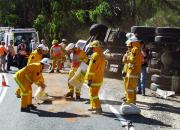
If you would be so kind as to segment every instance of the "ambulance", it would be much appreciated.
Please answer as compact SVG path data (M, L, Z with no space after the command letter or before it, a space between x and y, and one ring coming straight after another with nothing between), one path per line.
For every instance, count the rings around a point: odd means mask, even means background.
M14 41L14 45L16 53L17 53L17 47L21 42L23 38L26 42L27 47L30 49L30 43L32 39L36 42L39 43L39 38L38 33L35 28L9 28L9 29L5 31L3 38L4 42L5 41L7 47L10 44L10 40L13 40Z

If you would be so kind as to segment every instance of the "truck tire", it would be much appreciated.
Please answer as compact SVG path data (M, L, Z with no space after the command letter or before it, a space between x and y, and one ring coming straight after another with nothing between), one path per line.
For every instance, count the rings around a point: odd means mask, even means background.
M151 83L150 89L154 91L158 90L156 89L158 88L164 90L171 90L171 86L164 85L153 83Z
M156 29L156 33L157 35L166 36L173 36L177 37L180 36L180 28L176 28L166 27L159 27L157 28Z
M154 83L163 85L170 86L172 81L170 80L172 80L171 77L172 76L159 75L155 74L151 76L151 81Z
M156 36L155 38L155 42L160 43L164 43L162 42L169 43L175 43L180 42L180 38L178 37L164 36Z
M143 41L146 42L154 42L155 36L149 35L139 35L141 34L137 35L137 37L138 39Z
M152 51L151 54L152 58L156 59L160 58L160 54L158 52Z
M160 61L158 59L154 58L153 57L150 61L150 66L155 69L160 69L161 65Z
M131 32L137 34L145 34L148 35L146 34L153 36L155 35L155 28L153 27L137 26L132 26L131 28Z
M94 24L90 27L89 32L90 36L96 35L98 33L102 33L100 32L105 33L106 33L107 29L108 29L107 26L106 26L102 24Z
M155 84L156 83L151 83L150 88L152 91L156 91L157 89L158 87L159 89L159 85Z
M126 33L124 32L117 31L116 33L115 31L113 38L113 42L117 44L117 43L124 44L126 40Z

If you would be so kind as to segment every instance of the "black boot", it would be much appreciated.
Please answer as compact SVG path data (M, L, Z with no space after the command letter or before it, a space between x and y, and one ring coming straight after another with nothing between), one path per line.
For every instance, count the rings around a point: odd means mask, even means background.
M139 90L138 89L137 94L142 94L141 90Z
M96 110L91 113L93 114L101 114L103 112L102 109L103 108L97 108L99 109L94 109Z
M76 100L80 100L81 98L80 97L80 93L76 93Z
M65 97L68 98L68 97L73 98L73 93L71 92L67 92L69 93L65 94Z
M145 96L146 94L145 95L145 91L144 89L142 95Z
M48 73L54 73L54 70L52 70Z
M76 100L81 100L80 96L78 95L76 95Z
M15 94L17 98L21 98L22 97L18 94Z
M95 111L97 109L89 108L88 111Z
M38 108L32 104L27 106L29 107L27 108L34 110Z
M21 108L21 112L30 112L30 108L28 107L24 108Z

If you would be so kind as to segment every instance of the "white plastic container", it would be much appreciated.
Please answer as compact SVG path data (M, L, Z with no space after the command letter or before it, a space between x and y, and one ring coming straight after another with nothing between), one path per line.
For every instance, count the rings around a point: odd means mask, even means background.
M69 80L69 84L70 84L75 87L79 89L80 88L81 88L84 82L84 78L87 70L88 65L83 62L82 61L74 76Z

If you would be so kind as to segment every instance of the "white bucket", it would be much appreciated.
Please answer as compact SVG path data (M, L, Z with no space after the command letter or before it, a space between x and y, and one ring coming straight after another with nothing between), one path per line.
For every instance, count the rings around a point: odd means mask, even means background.
M75 73L75 75L69 80L69 84L77 88L78 89L80 89L82 86L84 82L84 77L86 73L88 65L83 62L82 61L79 67Z

